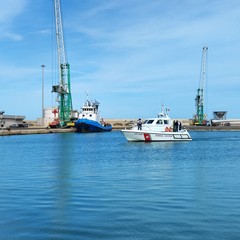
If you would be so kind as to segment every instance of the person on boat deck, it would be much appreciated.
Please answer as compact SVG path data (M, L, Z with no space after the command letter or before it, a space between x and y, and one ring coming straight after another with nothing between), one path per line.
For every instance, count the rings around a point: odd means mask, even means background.
M139 118L137 122L138 130L142 130L142 122L140 118Z
M182 125L180 121L179 122L178 127L179 131L182 129Z
M179 130L179 123L177 119L174 123L174 132L178 132Z
M180 131L182 129L182 125L180 121L177 120L173 122L173 128L174 130L172 131L176 132Z
M176 123L174 119L173 124L173 132L176 132Z

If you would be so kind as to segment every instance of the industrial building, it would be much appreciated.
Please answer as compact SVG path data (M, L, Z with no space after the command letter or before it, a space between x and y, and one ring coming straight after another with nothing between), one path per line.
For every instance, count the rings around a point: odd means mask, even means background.
M13 126L17 126L26 124L25 123L24 121L25 117L26 116L11 115L7 115L3 114L5 113L4 111L0 111L0 127L3 128L7 128Z

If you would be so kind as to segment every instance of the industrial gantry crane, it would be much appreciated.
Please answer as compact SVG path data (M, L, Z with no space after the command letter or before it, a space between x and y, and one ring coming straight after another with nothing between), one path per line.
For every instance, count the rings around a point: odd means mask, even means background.
M206 81L206 77L207 59L207 55L208 47L203 47L202 54L201 70L200 74L200 78L199 87L197 90L197 95L195 99L196 110L196 114L194 118L194 125L206 125L207 121L206 120L206 114L204 114L204 89Z
M58 85L53 86L52 88L52 92L54 92L58 94L58 117L57 121L55 121L58 126L62 127L66 126L69 121L70 121L72 112L72 99L71 95L70 76L70 66L68 62L67 64L67 57L66 57L64 41L63 28L61 10L60 0L54 0L54 10L55 16L56 34L57 48L58 60L58 72L59 81Z

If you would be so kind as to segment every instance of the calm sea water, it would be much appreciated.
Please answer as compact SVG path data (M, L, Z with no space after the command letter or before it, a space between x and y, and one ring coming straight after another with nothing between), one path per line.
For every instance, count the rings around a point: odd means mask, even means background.
M191 132L193 142L169 143L128 143L119 130L108 133L86 134L71 133L67 134L29 135L0 137L0 238L5 240L18 239L26 240L31 239L47 240L54 239L74 239L93 240L97 239L118 240L126 239L147 240L151 239L176 240L211 240L218 239L231 240L240 239L240 132Z

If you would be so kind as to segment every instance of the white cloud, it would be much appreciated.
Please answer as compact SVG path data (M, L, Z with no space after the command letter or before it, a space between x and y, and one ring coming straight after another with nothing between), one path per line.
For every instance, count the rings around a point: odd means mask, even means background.
M73 22L76 24L75 27L81 33L92 38L91 43L98 47L111 48L133 48L140 47L172 40L183 42L195 41L204 39L215 39L216 34L223 38L229 38L228 34L234 34L236 27L236 22L238 22L240 17L239 15L240 7L235 0L228 5L226 1L214 1L202 1L198 2L186 1L179 5L171 6L171 3L167 4L163 1L127 1L128 9L126 11L126 1L114 1L115 5L110 4L106 6L97 7L90 10L91 14L88 12L82 15L78 14ZM115 20L106 21L108 13ZM235 3L235 9L230 6ZM114 11L112 14L110 10Z
M46 35L51 33L51 30L49 29L44 29L37 31L37 34L41 34Z
M17 24L14 21L17 17L18 16L24 12L28 0L19 0L17 1L13 0L9 0L7 1L1 1L0 4L0 30L2 34L1 33L0 39L2 38L6 38L14 41L18 41L22 40L23 37L19 34L14 32L16 28Z
M120 7L124 2L122 1L103 1L99 2L95 2L95 5L88 9L88 11L87 11L82 14L85 19L95 18L96 16L101 15L101 14L106 12L107 11L111 11Z
M23 36L19 34L11 33L8 32L8 33L3 34L4 37L10 39L14 41L21 41L23 38Z
M10 0L6 1L0 1L0 23L2 24L6 24L10 21L11 21L17 16L23 12L25 7L26 7L28 0Z

